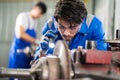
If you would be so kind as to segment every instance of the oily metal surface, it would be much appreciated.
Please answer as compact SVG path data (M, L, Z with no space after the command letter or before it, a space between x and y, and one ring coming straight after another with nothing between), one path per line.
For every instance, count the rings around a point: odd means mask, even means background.
M71 62L70 53L68 47L64 41L59 41L55 44L57 45L55 46L53 54L59 57L60 61L61 69L61 74L60 72L61 76L59 76L63 79L70 79L70 74L71 76L70 72L71 74Z

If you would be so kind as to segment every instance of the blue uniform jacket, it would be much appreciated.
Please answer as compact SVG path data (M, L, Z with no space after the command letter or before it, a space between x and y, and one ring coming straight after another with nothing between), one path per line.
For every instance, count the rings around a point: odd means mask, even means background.
M93 40L97 42L97 49L100 50L107 50L107 45L108 44L104 43L104 38L105 40L104 35L105 37L105 32L104 32L102 23L98 18L94 16L89 26L88 26L86 22L86 17L83 21L81 27L78 31L77 33L72 40L69 46L69 48L70 50L75 49L79 46L83 46L83 48L85 48L85 44L86 40ZM51 23L49 23L49 21L46 22L42 30L42 35L44 35L48 30L52 30L56 31L58 36L57 37L55 40L55 42L58 40L62 40L62 38L57 28L57 26L55 26L55 20L53 16L52 19ZM52 54L53 50L54 49L49 49L48 52L48 54Z

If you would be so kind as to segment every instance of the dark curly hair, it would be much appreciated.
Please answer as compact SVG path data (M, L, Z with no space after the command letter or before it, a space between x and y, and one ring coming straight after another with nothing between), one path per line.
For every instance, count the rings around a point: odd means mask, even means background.
M62 19L70 23L73 23L80 24L87 15L87 10L84 4L84 3L79 0L61 0L57 3L55 11L54 16L56 20L56 21L61 18Z

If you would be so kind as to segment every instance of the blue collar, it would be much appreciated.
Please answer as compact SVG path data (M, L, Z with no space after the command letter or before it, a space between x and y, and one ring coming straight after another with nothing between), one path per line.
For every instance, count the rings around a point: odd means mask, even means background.
M85 18L80 26L81 26L81 27L78 32L79 33L87 34L88 29L88 25L86 23L86 18Z

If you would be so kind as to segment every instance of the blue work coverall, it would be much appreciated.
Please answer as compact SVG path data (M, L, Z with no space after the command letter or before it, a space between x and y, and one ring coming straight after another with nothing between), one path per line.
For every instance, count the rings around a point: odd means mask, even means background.
M9 62L8 67L11 68L20 68L24 69L22 68L26 69L30 68L30 64L31 60L35 59L33 58L35 57L29 56L29 57L23 52L19 52L16 50L22 50L26 48L26 47L30 47L32 43L26 41L20 38L17 38L15 34L13 40L10 50L9 57ZM28 25L29 24L26 30L25 29L25 33L34 38L36 38L36 31L33 27L33 29L30 28L30 21L28 21ZM14 78L10 78L10 80L14 80Z
M91 21L90 25L88 26L86 22L87 18L87 17L84 19L81 25L81 27L78 31L77 33L72 40L69 46L69 48L70 50L75 49L79 46L82 46L84 49L85 47L86 40L93 40L97 42L96 48L98 49L96 50L107 50L107 45L108 44L104 43L105 36L104 38L105 34L103 28L102 22L101 22L95 15ZM56 32L57 34L57 39L56 37L55 42L58 40L62 40L62 38L57 28L57 26L55 26L55 19L53 16L50 23L50 20L46 22L42 30L42 35L44 35L48 30L52 30ZM51 54L53 53L53 49L50 48L47 53L47 54Z

